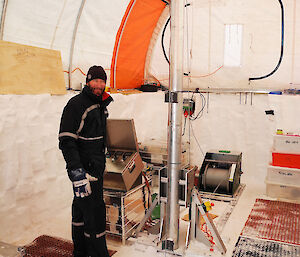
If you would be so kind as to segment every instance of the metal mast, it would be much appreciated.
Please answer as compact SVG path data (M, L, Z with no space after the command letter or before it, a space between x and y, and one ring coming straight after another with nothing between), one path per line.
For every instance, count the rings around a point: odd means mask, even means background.
M178 198L179 200L178 192L179 174L181 167L181 144L182 122L182 93L181 93L183 86L183 42L184 36L183 32L184 22L184 0L172 0L170 3L171 23L170 24L171 28L170 57L170 73L169 81L170 86L169 101L168 124L168 189L166 215L166 229L167 241L173 242L172 250L178 248L179 234L179 207Z

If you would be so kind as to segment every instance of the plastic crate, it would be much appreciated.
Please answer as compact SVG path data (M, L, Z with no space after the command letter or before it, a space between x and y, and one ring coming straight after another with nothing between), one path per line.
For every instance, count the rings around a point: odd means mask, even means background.
M295 168L300 169L300 154L281 153L273 152L272 153L272 165L275 166L286 167L291 168Z
M281 167L275 166L271 166L271 164L268 168L267 172L267 176L268 180L274 182L278 183L291 184L299 184L300 186L300 169L292 168Z
M273 146L274 152L289 153L293 153L300 154L300 136L293 136L276 135L274 138Z
M266 195L270 197L277 198L287 199L292 200L300 200L300 185L295 185L279 183L271 181L267 177L265 181L266 185Z

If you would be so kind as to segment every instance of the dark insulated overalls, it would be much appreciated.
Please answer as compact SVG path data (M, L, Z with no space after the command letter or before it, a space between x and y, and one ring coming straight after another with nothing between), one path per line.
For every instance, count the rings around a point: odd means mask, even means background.
M70 99L64 109L61 120L59 136L59 147L62 151L66 164L68 170L83 168L92 176L98 178L98 181L90 182L92 191L91 195L83 198L78 198L74 196L72 207L72 237L74 245L74 257L84 257L88 256L97 257L104 257L109 256L107 249L105 236L106 214L105 204L103 200L103 174L105 167L105 142L107 111L106 107L113 100L106 92L100 97L95 96L86 85L82 92L78 95Z

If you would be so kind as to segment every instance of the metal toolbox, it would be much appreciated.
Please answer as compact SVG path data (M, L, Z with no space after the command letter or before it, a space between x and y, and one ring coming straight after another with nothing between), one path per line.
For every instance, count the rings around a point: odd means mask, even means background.
M107 127L106 144L107 148L106 159L106 169L104 175L104 183L103 187L106 189L110 189L124 192L128 191L141 183L141 178L140 174L144 167L139 151L138 146L133 119L107 119Z
M139 145L139 151L143 161L152 164L156 166L166 166L167 164L168 153L167 148L167 142L165 141L160 141L153 140L146 142ZM182 143L181 148L182 151L181 156L181 164L183 165L187 165L188 158L187 157L187 152L189 148L188 144L186 143Z

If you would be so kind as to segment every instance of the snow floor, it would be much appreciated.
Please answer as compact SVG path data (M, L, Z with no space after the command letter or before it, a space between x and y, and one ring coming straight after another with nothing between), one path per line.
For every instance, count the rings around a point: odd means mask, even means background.
M215 205L210 212L219 216L214 219L214 224L218 227L222 229L221 237L227 249L227 254L221 255L215 245L213 253L211 252L209 247L197 241L191 241L187 249L185 249L185 241L188 222L180 220L179 237L179 247L175 252L184 256L192 257L196 256L231 256L235 245L252 208L256 198L266 198L263 194L259 195L246 186L240 197L229 218L224 226L222 226L222 222L218 224L218 222L224 212L228 211L230 207L228 202L212 201ZM173 256L164 252L158 252L161 248L160 246L156 246L157 239L157 235L148 235L145 233L140 233L138 239L130 238L128 239L125 246L114 241L112 242L108 240L108 244L111 249L118 250L114 257L121 257L126 256L137 257L144 256L142 257L165 256ZM180 216L182 217L189 211L181 207Z
M224 213L231 209L229 202L223 202L214 200L212 201L215 205L212 210L211 213L218 215L218 217L214 219L214 223L219 231L222 239L227 249L227 253L223 255L220 253L216 246L214 246L214 251L210 251L210 248L203 244L197 241L191 241L187 249L185 249L185 240L188 222L180 220L179 239L179 248L174 252L187 257L201 256L231 256L235 245L253 206L255 202L256 198L270 199L263 194L256 191L250 186L246 186L226 223L222 223L220 219ZM161 246L157 246L158 236L141 232L138 238L129 238L124 246L121 241L122 240L108 237L107 241L109 249L118 251L114 255L114 257L121 257L125 256L136 257L144 256L142 257L165 256L175 256L164 252L160 252ZM70 225L71 215L69 209L64 209L50 220L48 220L47 225L39 227L31 227L26 235L31 235L24 238L15 245L22 245L30 243L34 239L32 235L47 235L59 237L71 240L71 229ZM181 217L188 213L188 209L181 207L180 212Z

